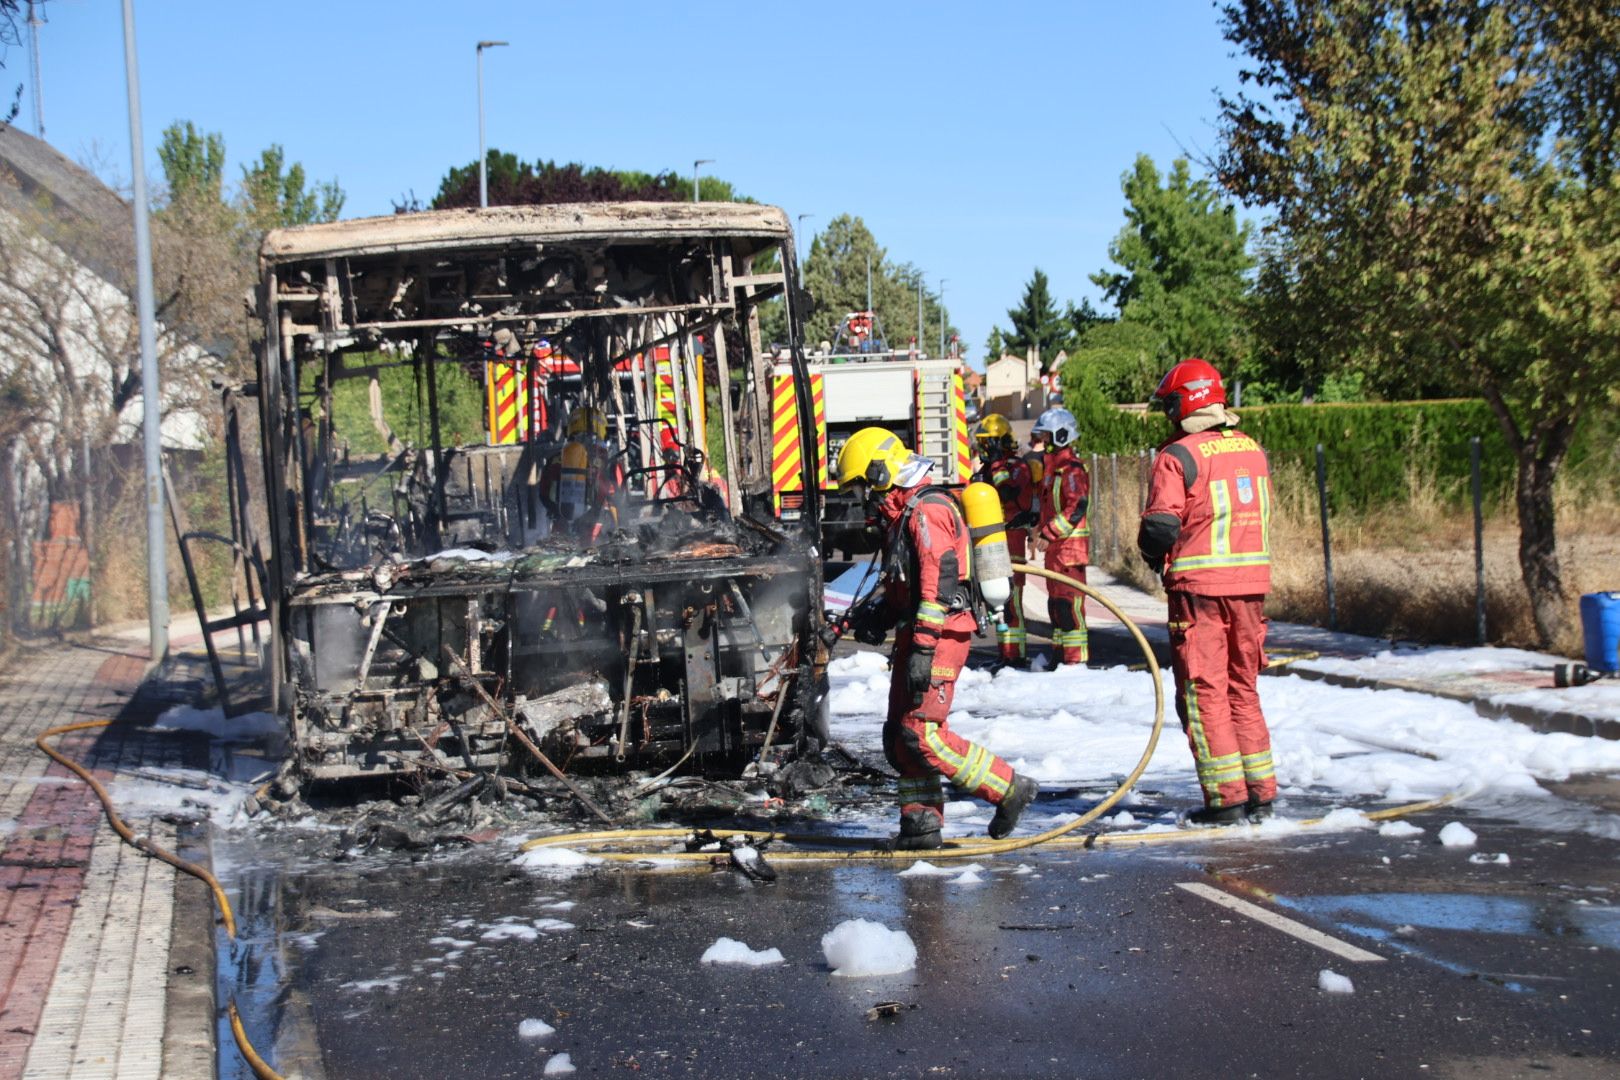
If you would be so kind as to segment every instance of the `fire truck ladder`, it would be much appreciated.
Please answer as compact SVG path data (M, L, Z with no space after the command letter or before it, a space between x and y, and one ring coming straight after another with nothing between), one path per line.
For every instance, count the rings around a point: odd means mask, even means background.
M953 403L953 375L949 370L941 373L923 373L919 375L917 391L917 412L918 452L934 461L938 470L935 475L938 481L948 483L964 479L955 475L955 415Z

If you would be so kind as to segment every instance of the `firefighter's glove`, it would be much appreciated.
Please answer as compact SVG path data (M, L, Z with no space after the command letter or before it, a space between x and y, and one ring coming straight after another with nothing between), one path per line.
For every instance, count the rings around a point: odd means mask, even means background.
M929 690L933 679L932 671L936 651L931 647L923 648L914 646L909 656L907 671L908 685L914 706L921 704Z
M1015 515L1007 524L1009 528L1026 530L1036 528L1039 522L1039 514L1033 510L1026 510Z
M1155 576L1162 576L1164 572L1165 560L1165 555L1149 556L1144 554L1143 558L1146 564Z

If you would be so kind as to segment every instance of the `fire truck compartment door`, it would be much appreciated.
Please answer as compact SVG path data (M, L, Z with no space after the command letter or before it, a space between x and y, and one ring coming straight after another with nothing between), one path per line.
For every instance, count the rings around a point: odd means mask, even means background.
M826 370L824 378L825 415L828 423L845 423L871 420L876 422L910 418L914 410L914 372L909 366L897 370L874 366L869 368L853 365L840 365Z

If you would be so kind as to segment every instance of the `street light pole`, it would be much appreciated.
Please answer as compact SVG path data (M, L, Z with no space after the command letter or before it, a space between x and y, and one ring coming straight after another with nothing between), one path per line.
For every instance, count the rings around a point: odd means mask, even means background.
M714 163L714 159L698 159L693 162L693 203L700 202L699 185L699 167L704 164Z
M485 139L484 97L482 71L482 53L487 48L506 46L509 42L487 40L476 43L477 71L479 151L478 155L480 207L487 208L487 171Z
M922 346L924 329L923 302L924 276L919 274L917 286L917 324L916 349L919 355L922 353Z
M945 287L948 279L941 279L939 285L940 329L940 342L939 355L943 358L946 354L945 330L946 322L946 317L944 301Z
M135 39L133 0L123 0L123 27L132 165L132 194L137 285L138 333L142 365L143 437L147 509L150 662L156 666L167 657L169 622L165 537L163 520L164 488L161 457L161 412L155 336L155 309L142 132L138 66Z

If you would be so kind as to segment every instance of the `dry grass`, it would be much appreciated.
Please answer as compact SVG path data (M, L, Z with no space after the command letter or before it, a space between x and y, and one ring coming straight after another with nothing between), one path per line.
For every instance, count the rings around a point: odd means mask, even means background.
M1472 644L1476 639L1476 585L1472 508L1452 505L1432 482L1414 474L1404 499L1365 513L1336 515L1330 521L1338 628L1371 636L1439 643ZM1272 526L1273 590L1266 609L1273 618L1324 626L1328 623L1321 527L1314 480L1304 468L1284 468L1274 479L1275 500ZM1561 488L1558 494L1559 552L1571 613L1570 632L1553 650L1577 658L1581 653L1580 627L1575 607L1579 594L1620 587L1620 502L1611 491L1597 495ZM1534 647L1537 639L1518 565L1518 528L1511 506L1487 507L1483 534L1487 637L1494 644ZM1157 590L1158 585L1132 550L1142 497L1135 460L1119 462L1119 487L1109 491L1110 467L1104 459L1094 485L1093 561L1135 584Z

